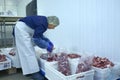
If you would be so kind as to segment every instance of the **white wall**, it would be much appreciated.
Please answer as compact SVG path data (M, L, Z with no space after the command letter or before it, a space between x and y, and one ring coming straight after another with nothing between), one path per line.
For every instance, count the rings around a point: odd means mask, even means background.
M93 53L97 55L104 56L106 56L114 60L120 61L119 56L120 58L120 36L119 38L120 30L119 32L120 28L120 0L73 0L75 1L71 0L67 1L68 0L50 0L52 1L44 0L38 0L37 4L38 12L39 15L44 15L48 16L51 15L55 15L59 17L60 19L60 23L59 27L54 30L48 31L47 36L59 47L67 47L72 50L76 50L75 49L81 52L88 52Z
M74 6L75 7L71 7L71 5L73 5L73 0L69 0L69 3L70 4L66 4L68 3L68 1L63 0L61 1L52 0L49 2L46 0L38 0L37 5L38 5L37 9L38 7L38 14L40 15L44 15L48 16L51 15L55 15L59 17L60 19L60 26L58 27L54 30L50 30L47 35L50 37L50 38L54 43L55 44L60 47L70 47L74 44L71 41L71 39L76 38L76 39L80 36L79 35L75 35L76 33L76 32L78 33L79 32L78 27L79 29L79 21L78 23L79 19L78 17L79 15L79 9L78 5L79 5L79 0L75 0L77 1L74 3L78 3L75 5ZM75 34L73 31L71 34L71 30L74 30L75 28ZM77 45L79 40L77 41L76 41L75 46ZM64 7L67 5L71 8ZM73 16L72 18L73 15L70 14L74 14L74 18ZM75 11L75 13L73 12L70 11Z
M26 16L26 5L33 0L19 0L19 2L17 6L18 12L18 16Z
M106 56L115 60L117 60L116 59L120 61L119 56L120 58L120 36L119 38L120 30L119 32L120 26L120 8L119 10L120 4L119 6L120 1L118 0L86 0L81 0L80 5L81 5L80 8L81 8L80 11L81 14L79 18L81 18L80 21L81 25L80 26L80 44L81 45L80 49L85 51L92 52L99 55L104 56Z

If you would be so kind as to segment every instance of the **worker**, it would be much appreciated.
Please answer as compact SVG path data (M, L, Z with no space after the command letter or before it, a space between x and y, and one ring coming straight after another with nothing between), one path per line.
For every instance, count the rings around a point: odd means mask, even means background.
M23 71L23 75L27 75L32 74L32 78L35 80L44 80L44 76L42 76L39 72L40 70L37 60L34 47L32 42L33 42L39 47L45 49L49 52L53 52L52 51L54 47L53 43L47 38L42 34L48 29L53 29L59 25L59 21L58 17L54 16L47 16L49 17L43 16L28 16L23 18L22 18L17 21L15 27L13 31L13 36L14 34L16 46L19 57L22 70Z

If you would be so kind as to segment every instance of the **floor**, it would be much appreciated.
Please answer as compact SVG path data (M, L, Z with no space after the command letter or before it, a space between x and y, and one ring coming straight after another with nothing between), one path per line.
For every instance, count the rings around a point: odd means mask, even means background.
M17 69L17 73L12 74L8 74L6 70L0 71L0 80L34 80L29 77L23 76L22 73L21 69ZM49 79L44 79L47 80ZM116 79L119 80L120 80L120 79Z
M29 77L23 76L22 73L21 69L17 70L17 73L12 74L8 74L6 70L0 71L0 80L33 80Z

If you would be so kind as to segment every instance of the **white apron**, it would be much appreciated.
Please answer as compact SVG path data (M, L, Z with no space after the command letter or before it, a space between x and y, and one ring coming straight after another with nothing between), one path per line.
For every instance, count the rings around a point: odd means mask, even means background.
M34 32L34 30L29 27L23 22L18 21L15 27L15 36L16 46L20 60L21 68L22 66L23 75L25 75L37 72L39 71L39 67L36 56L35 52L34 47L32 44L32 43L31 39Z

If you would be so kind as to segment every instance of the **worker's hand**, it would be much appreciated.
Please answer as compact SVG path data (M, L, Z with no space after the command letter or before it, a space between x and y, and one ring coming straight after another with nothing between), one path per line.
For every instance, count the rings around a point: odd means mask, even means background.
M49 41L49 43L48 41L49 45L53 46L54 47L53 43Z
M51 53L53 51L54 47L53 43L52 42L48 42L49 44L47 48L47 51Z

